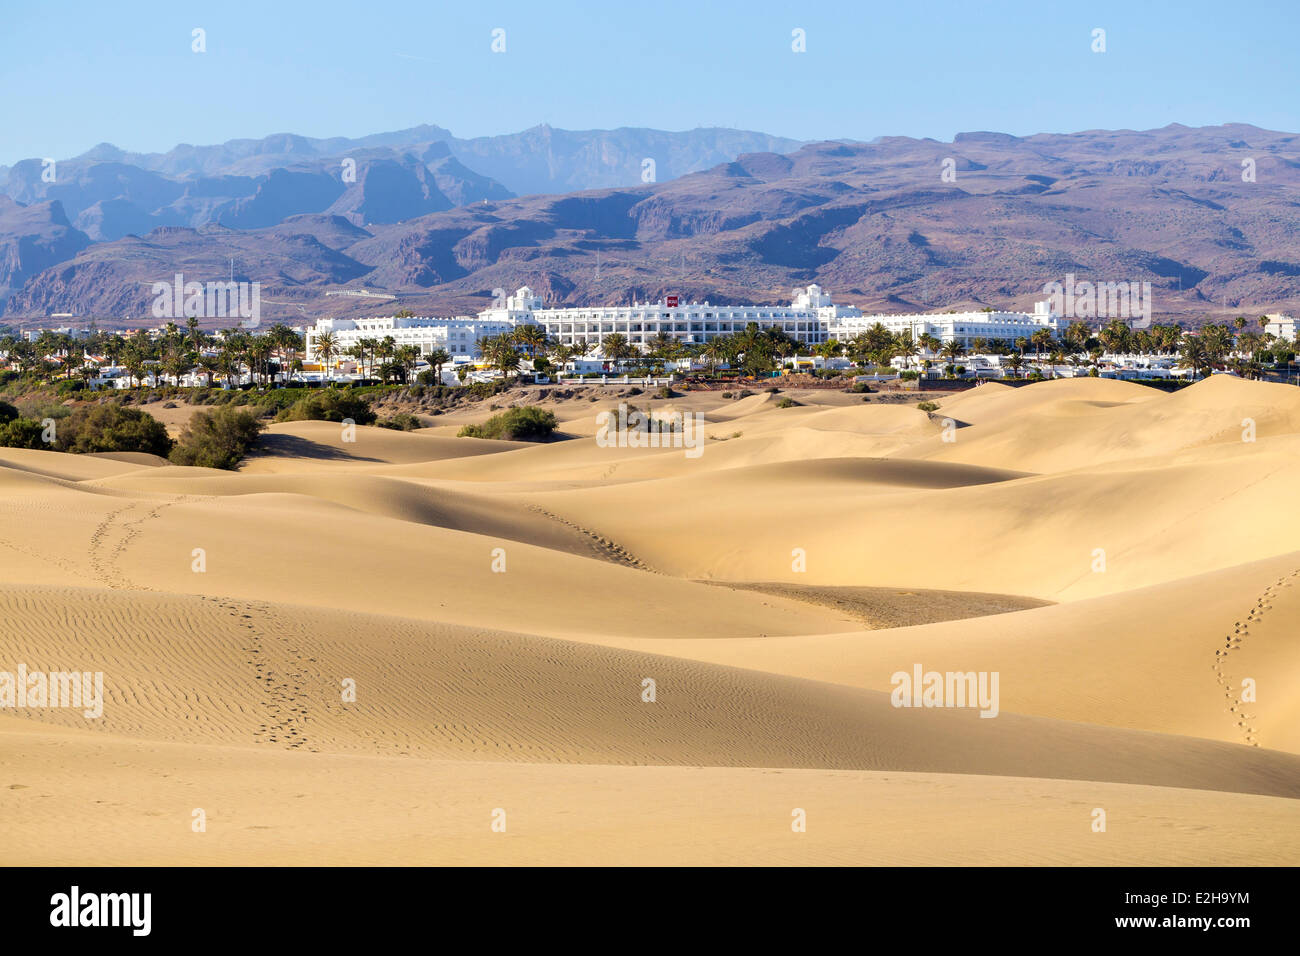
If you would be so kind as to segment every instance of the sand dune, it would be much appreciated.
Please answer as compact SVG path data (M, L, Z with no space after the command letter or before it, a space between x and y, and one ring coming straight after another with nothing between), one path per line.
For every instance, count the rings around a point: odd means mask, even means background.
M98 721L70 709L0 709L0 863L809 863L1208 864L1300 862L1300 652L1300 517L1300 390L1217 377L1174 394L1124 382L1079 379L1013 387L992 383L943 399L937 413L809 391L786 409L767 391L738 400L706 392L629 400L643 409L703 412L709 441L697 459L679 449L600 448L594 415L619 401L550 400L569 439L539 445L455 438L458 425L493 413L461 409L414 433L306 421L272 426L258 452L234 472L175 467L151 456L0 450L0 668L102 670L108 699ZM983 720L972 707L896 708L890 701L893 673L923 669L999 674L998 717ZM188 830L193 807L208 810L208 833ZM808 810L808 833L791 833L791 809ZM508 833L490 831L495 807L510 812ZM1094 807L1110 815L1106 834L1090 830Z
M0 820L6 821L5 861L17 865L240 865L256 859L268 865L746 865L758 860L777 865L1194 865L1209 858L1226 865L1289 864L1300 854L1300 802L1283 798L1076 781L887 772L472 762L358 756L151 742L78 732L13 732L14 721L0 718L0 753L8 759L0 783ZM99 765L133 775L133 785L105 797L102 779L85 771ZM1090 831L1095 807L1107 812L1107 832ZM792 811L806 811L807 832L791 832ZM495 810L505 812L506 832L490 830ZM206 813L204 833L192 831L193 810Z
M7 650L30 669L104 672L104 716L89 723L96 732L198 742L263 744L320 752L386 753L439 758L891 770L1042 776L1300 797L1300 755L1004 713L989 721L968 709L899 709L886 694L629 650L545 638L257 602L158 595L0 589L0 605L19 634ZM74 727L88 724L80 711L50 710L48 721ZM340 702L343 679L356 681L356 704ZM654 703L643 701L643 680L657 684ZM48 625L51 606L63 617L58 627Z
M1052 381L1015 389L1004 387L984 398L985 385L960 398L944 401L935 417L949 417L970 427L958 428L955 441L945 443L939 434L913 447L908 455L997 466L1012 461L1025 470L1037 472L1062 471L1129 459L1146 459L1208 444L1241 445L1245 421L1253 422L1258 440L1300 432L1300 393L1287 386L1248 382L1228 376L1215 376L1195 387L1167 394L1134 383L1077 379Z
M339 423L310 421L272 424L259 442L257 449L241 467L247 473L272 473L305 467L313 472L333 463L350 466L434 461L446 458L469 457L516 449L516 444L478 439L461 439L418 432L406 432L372 426L352 426L349 431Z

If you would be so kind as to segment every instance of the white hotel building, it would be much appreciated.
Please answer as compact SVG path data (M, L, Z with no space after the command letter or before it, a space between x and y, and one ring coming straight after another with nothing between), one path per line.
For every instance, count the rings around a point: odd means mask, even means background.
M789 306L719 305L665 301L606 307L548 307L526 285L504 299L506 304L486 309L475 318L414 318L322 319L307 334L306 351L309 358L315 358L314 339L322 331L334 332L336 347L344 352L362 338L393 337L398 345L415 344L425 353L439 347L454 355L477 355L477 340L528 324L542 325L549 337L569 346L581 340L594 347L604 337L618 332L634 346L646 346L660 333L689 345L742 331L751 321L761 328L776 326L808 347L833 339L845 341L880 323L892 332L912 331L914 340L927 333L944 342L956 340L968 347L978 338L1013 341L1044 327L1058 334L1060 321L1046 302L1037 303L1034 312L977 312L901 315L865 315L856 307L833 305L830 295L814 284L797 293Z

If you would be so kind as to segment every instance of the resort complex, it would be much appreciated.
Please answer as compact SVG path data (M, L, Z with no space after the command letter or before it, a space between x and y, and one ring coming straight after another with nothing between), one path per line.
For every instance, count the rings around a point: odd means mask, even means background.
M682 345L696 345L744 331L752 322L762 330L779 330L796 343L809 347L852 338L879 324L894 334L910 333L915 342L927 335L943 343L954 341L968 348L978 340L1030 338L1035 331L1046 328L1054 337L1060 329L1060 320L1045 301L1037 304L1033 313L988 311L887 315L867 315L856 307L833 304L831 294L814 284L796 292L789 306L682 303L673 295L656 302L617 306L549 307L526 285L475 317L390 317L358 319L321 319L307 334L306 350L309 360L314 360L320 334L330 332L334 348L344 352L366 339L391 335L398 345L415 344L427 351L438 347L453 355L478 355L479 340L530 325L539 326L549 338L565 346L594 348L609 335L621 335L632 348L644 352L653 342L669 340Z

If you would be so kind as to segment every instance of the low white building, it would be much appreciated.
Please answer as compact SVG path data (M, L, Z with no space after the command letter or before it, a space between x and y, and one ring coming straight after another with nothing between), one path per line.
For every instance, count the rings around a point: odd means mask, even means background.
M1000 339L1012 345L1019 338L1029 339L1039 329L1048 329L1055 338L1060 333L1060 318L1051 312L1050 302L1037 302L1033 313L997 311L933 314L891 315L884 314L849 316L842 317L835 327L835 338L843 341L865 332L878 323L894 334L910 332L914 342L928 334L945 343L955 340L969 349L977 339L993 340Z
M356 319L323 318L305 332L305 361L319 362L316 346L321 333L330 332L334 337L335 358L340 358L363 339L383 339L391 336L397 346L416 345L423 356L436 349L443 349L452 355L478 356L478 340L513 330L514 324L496 319L464 317L403 317L390 316Z

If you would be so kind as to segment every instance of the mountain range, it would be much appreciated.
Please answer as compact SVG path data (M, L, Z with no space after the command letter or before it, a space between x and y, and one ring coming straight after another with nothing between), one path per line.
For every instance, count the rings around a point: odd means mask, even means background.
M843 301L886 311L1028 305L1067 274L1097 282L1151 282L1158 315L1189 320L1300 307L1300 136L1243 125L1191 128L1176 124L1152 131L1104 130L1020 137L990 132L960 133L951 143L902 137L810 143L727 129L567 131L541 126L510 136L458 139L436 125L354 139L316 139L286 135L135 155L105 144L55 166L54 182L44 182L41 160L23 160L9 169L0 194L0 294L8 322L68 312L110 324L148 316L151 284L181 271L190 280L234 278L262 282L263 316L300 322L319 314L352 315L382 312L373 299L325 292L383 292L419 314L467 313L485 307L495 289L529 284L553 303L578 304L652 300L669 293L715 302L785 301L793 286L818 281Z

